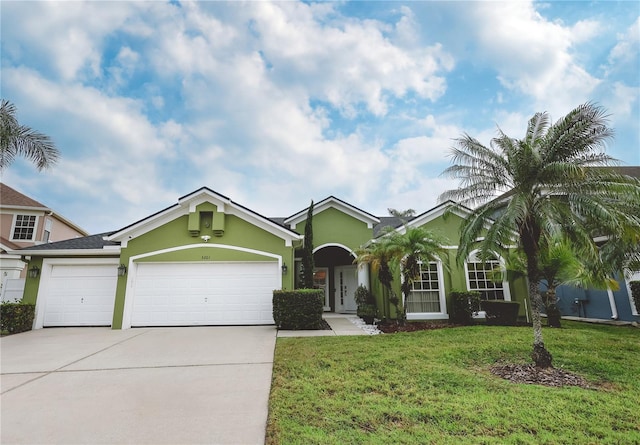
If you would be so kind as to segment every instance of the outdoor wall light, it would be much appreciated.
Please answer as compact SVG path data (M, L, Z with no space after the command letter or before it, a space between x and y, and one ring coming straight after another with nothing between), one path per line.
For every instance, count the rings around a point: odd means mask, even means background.
M40 273L40 269L36 266L32 266L28 271L28 276L31 278L36 278L38 277Z
M283 276L285 274L287 274L288 268L286 264L287 263L283 263L283 264L281 267Z
M202 238L201 239L206 243L208 242L211 237L208 235L204 235L200 237Z
M124 264L120 264L117 270L118 272L118 276L124 276L127 272L127 268Z

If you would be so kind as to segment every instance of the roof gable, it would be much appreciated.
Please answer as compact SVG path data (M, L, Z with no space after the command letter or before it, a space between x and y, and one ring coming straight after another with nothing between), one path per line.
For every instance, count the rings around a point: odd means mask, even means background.
M291 245L294 241L302 239L301 235L283 226L277 224L271 220L253 211L206 187L203 187L178 199L178 203L117 231L106 239L113 241L120 242L124 248L129 240L149 232L182 216L195 212L199 204L210 203L214 205L217 211L228 215L232 215L244 220L284 240L287 245Z
M367 227L372 229L375 225L380 223L380 219L369 213L347 203L333 196L329 196L329 197L315 204L314 203L313 216L329 208L333 208L367 224ZM285 219L283 222L291 227L295 227L299 223L305 220L308 212L308 207Z
M455 201L448 200L426 211L407 222L406 226L411 227L420 227L444 215L448 211L464 219L465 219L473 212L468 208L454 202ZM402 225L395 230L403 234L405 230L405 225Z
M3 183L0 183L0 207L10 207L25 208L45 210L49 210L49 208L35 200L23 194Z

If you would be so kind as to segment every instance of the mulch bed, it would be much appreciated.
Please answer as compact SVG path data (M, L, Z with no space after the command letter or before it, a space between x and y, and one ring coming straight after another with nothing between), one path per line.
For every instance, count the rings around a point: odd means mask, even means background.
M320 323L321 323L319 327L316 329L311 329L314 330L331 330L331 328L329 324L323 319ZM279 330L293 330L291 329L279 328ZM308 330L306 329L298 329L301 330Z
M376 326L382 332L386 334L400 332L412 332L424 330L431 330L449 328L455 327L459 327L460 325L444 323L416 322L409 322L402 326L396 323L381 323Z
M538 368L532 364L495 364L490 370L492 374L498 376L515 383L534 384L553 387L576 386L587 389L595 389L585 379L579 376L563 370L555 368Z

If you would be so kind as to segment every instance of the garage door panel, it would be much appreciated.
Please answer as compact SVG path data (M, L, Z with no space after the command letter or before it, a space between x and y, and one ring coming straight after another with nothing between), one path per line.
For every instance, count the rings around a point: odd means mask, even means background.
M117 280L117 269L115 265L53 265L46 285L47 291L44 313L43 326L110 326L112 322Z
M253 263L142 263L137 266L136 281L131 322L131 326L194 325L272 324L272 291L280 286L278 274L279 270L277 262L255 262ZM165 313L162 318L154 317L160 313Z

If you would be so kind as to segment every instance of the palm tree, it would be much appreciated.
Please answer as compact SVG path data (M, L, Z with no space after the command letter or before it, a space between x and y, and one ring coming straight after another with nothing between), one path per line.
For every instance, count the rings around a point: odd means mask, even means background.
M640 212L629 212L630 207L638 210L640 199L640 181L601 167L618 162L604 153L605 144L614 134L607 124L607 116L602 108L589 102L577 107L552 125L547 113L537 113L529 120L525 137L521 139L510 138L500 130L488 148L467 134L457 139L452 151L453 165L447 168L443 175L461 180L460 188L442 193L440 200L452 199L466 206L477 206L462 225L457 260L462 263L479 240L481 252L504 249L517 239L525 255L534 333L532 357L537 367L552 367L552 357L545 347L542 334L540 313L543 304L539 289L542 276L538 261L546 240L551 240L554 234L562 234L578 248L595 257L597 248L593 240L594 234L611 235L640 230Z
M542 294L548 327L561 327L561 315L557 306L556 290L560 285L567 284L579 286L590 284L606 287L607 283L603 284L597 281L594 275L589 275L585 266L581 260L584 256L575 251L571 243L566 239L555 236L547 243L545 239L545 245L540 247L539 268L543 285L547 290ZM512 277L526 277L527 270L526 261L522 249L518 249L509 252L505 255L506 271ZM502 281L502 270L492 271L496 280Z
M403 297L402 311L399 315L401 324L406 321L407 302L409 298L414 282L420 275L420 262L436 261L445 255L446 251L442 246L447 242L439 235L422 227L412 227L404 226L404 233L396 232L391 233L388 237L386 249L391 254L392 263L400 268L402 278L401 289Z
M388 237L382 237L375 240L367 245L356 250L356 258L354 261L360 267L364 265L370 265L373 272L376 272L379 280L382 286L383 296L383 316L387 317L387 302L391 302L396 308L396 312L400 313L398 304L399 300L394 296L391 284L393 280L393 274L390 267L391 253L388 248Z
M2 99L0 105L0 171L7 167L14 161L17 156L22 156L33 162L40 171L56 163L60 155L59 151L49 137L32 129L28 126L20 125L16 117L16 108L9 100Z

